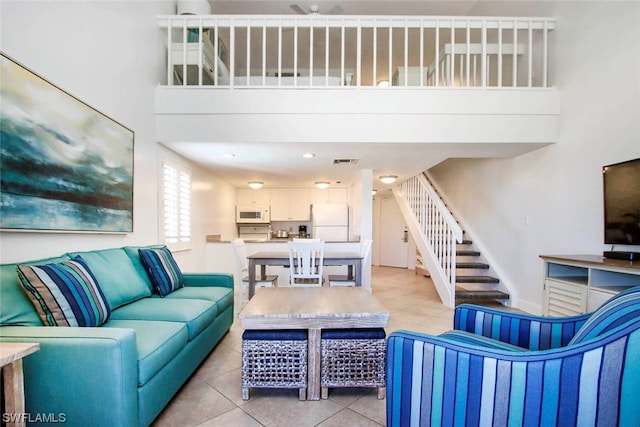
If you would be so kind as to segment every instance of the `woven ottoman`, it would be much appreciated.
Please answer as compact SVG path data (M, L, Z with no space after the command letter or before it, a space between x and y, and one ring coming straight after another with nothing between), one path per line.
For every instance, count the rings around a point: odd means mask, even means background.
M299 400L306 400L307 378L307 363L308 341L306 330L245 330L242 337L242 400L249 400L249 388L299 388Z
M347 387L363 387L378 388L378 399L385 399L386 383L385 379L386 371L386 335L383 328L356 328L354 329L328 329L322 331L321 340L321 394L323 399L328 398L328 388Z

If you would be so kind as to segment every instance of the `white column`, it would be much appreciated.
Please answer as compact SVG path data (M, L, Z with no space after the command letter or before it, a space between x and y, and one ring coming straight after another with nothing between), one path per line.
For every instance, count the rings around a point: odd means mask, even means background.
M360 210L360 240L373 239L373 198L372 194L373 186L373 169L363 169L360 173L360 186L358 194L355 196L360 198L359 202ZM369 262L362 266L362 280L363 286L371 290L371 262L372 256L369 256Z

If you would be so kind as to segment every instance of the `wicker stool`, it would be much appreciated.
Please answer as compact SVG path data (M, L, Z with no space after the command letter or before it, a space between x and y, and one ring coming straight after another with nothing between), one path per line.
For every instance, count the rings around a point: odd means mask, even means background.
M242 337L242 400L249 400L249 388L299 388L299 400L306 400L307 376L307 362L308 342L306 330L245 330Z
M383 328L331 329L322 331L321 340L321 391L323 400L328 397L328 387L367 387L378 388L378 399L384 399L386 391L385 371L386 357L386 335Z

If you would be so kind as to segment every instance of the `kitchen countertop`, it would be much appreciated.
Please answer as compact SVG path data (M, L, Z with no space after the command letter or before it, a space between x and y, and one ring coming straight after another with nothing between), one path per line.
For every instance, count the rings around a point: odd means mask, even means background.
M244 242L247 243L285 243L294 239L292 237L286 238L275 238L275 237L270 240L264 239L245 239ZM349 241L326 241L326 243L359 243L359 240L351 240ZM222 241L210 242L206 243L230 243L230 240L220 240Z

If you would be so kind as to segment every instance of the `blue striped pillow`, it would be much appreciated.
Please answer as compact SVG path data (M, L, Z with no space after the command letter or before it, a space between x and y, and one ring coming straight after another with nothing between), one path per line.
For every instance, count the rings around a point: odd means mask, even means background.
M109 319L111 310L103 293L95 277L85 262L79 255L72 260L42 265L18 265L17 270L20 281L45 326L67 326L90 327L100 326Z
M160 248L155 248L139 249L139 254L142 262L156 292L161 296L165 296L177 289L181 288L184 284L183 276L169 249L165 246Z

